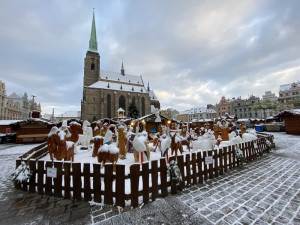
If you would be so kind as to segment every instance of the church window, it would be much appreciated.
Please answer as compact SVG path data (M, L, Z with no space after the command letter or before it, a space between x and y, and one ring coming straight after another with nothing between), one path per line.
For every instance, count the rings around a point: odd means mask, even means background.
M91 70L95 70L95 64L93 62L91 65Z
M123 108L121 109L126 110L126 107L125 98L122 94L119 98L119 108Z
M107 117L110 118L111 118L111 96L109 93L107 96Z
M142 105L142 116L145 116L145 99L143 96L141 101Z

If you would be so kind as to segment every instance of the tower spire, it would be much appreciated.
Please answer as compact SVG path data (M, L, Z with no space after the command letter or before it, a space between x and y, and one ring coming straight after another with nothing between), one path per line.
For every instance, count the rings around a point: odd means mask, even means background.
M97 53L98 49L97 50L98 47L96 33L95 19L94 12L94 7L93 9L93 16L92 25L90 38L89 43L89 50L94 51L96 51Z
M125 72L123 62L123 57L122 59L121 72L122 75L125 75Z
M149 79L148 80L148 84L147 91L150 92Z

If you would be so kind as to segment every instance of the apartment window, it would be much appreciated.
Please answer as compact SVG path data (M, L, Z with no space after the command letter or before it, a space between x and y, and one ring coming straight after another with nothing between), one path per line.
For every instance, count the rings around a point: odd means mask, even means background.
M286 96L289 96L288 92L287 94L286 92Z
M280 94L280 97L283 97L283 94Z

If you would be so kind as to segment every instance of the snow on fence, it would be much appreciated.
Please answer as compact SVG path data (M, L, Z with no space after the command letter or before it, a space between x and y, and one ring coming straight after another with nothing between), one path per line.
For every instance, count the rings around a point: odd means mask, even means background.
M104 204L115 204L122 207L129 205L136 207L141 203L146 203L159 197L166 197L170 192L174 193L187 187L201 183L225 173L229 170L237 167L241 165L240 160L236 160L235 153L235 146L229 146L216 150L204 151L200 151L184 155L177 156L177 164L181 172L183 179L177 187L171 184L170 179L167 175L167 165L164 158L142 164L143 165L136 164L130 165L130 174L125 174L125 165L116 165L116 172L113 172L113 164L106 164L104 170L101 170L101 165L99 164L60 162L43 161L30 159L29 164L33 174L29 182L24 184L18 185L16 187L25 191L42 194L51 195L64 198L89 201L93 199L96 202L104 202ZM255 141L240 144L239 148L241 149L245 158L245 162L250 162L261 156L268 151L265 141L267 139L274 145L272 135L259 135L259 138ZM48 167L57 169L56 178L46 176ZM22 159L16 160L16 167L21 164ZM175 159L175 157L170 157L170 161Z

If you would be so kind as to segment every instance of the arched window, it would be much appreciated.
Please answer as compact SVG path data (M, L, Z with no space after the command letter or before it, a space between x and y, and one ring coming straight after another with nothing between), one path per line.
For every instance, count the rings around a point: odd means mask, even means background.
M145 116L145 99L143 96L141 101L142 105L142 116Z
M93 62L91 65L91 70L95 70L95 64Z
M119 108L121 108L126 111L126 107L125 98L122 94L119 98Z
M107 96L107 117L110 118L111 118L111 96L109 93Z

